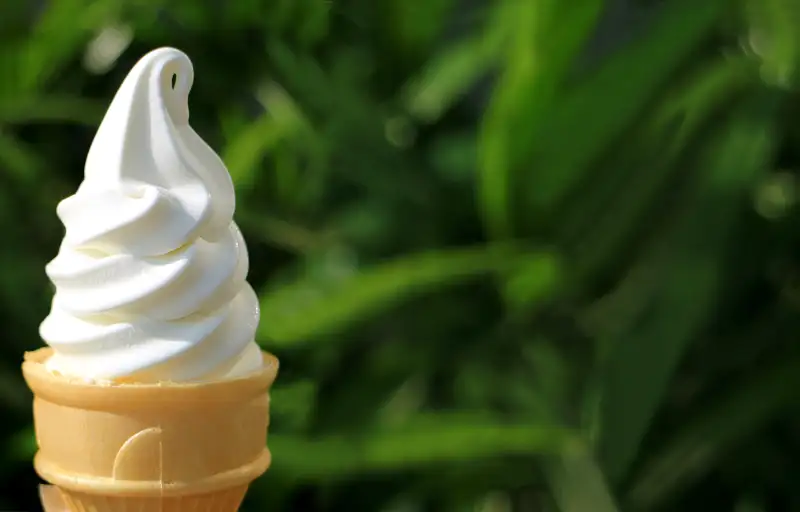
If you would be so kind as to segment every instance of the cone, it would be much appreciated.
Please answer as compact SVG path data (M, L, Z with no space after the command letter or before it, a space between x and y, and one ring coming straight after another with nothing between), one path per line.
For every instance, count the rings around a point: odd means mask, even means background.
M24 355L23 374L34 395L34 422L39 451L34 460L35 469L44 480L58 487L65 505L73 512L236 512L251 482L267 470L271 459L266 443L269 414L269 389L277 374L278 362L272 355L264 353L264 370L248 377L205 383L116 384L92 383L55 374L46 369L44 363L52 353L52 349L44 348ZM43 492L43 500L58 501Z
M70 512L59 489L57 487L50 485L40 485L39 488L40 499L44 512Z

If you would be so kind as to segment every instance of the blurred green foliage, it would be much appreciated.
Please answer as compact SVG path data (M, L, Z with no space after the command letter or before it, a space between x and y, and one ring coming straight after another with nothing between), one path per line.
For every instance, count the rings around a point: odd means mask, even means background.
M242 510L435 512L800 510L799 345L797 172L800 144L797 64L800 60L800 3L796 0L695 0L631 1L620 19L620 2L597 0L301 0L171 1L51 0L0 3L0 298L6 334L0 361L1 510L37 510L30 403L18 366L22 352L40 346L36 328L47 312L52 291L42 268L55 254L62 235L54 205L77 187L94 128L121 80L139 56L160 45L179 47L193 59L197 76L190 100L193 127L222 155L238 186L238 220L250 245L252 282L263 300L259 341L282 360L282 372L273 393L270 438L275 463L252 488Z

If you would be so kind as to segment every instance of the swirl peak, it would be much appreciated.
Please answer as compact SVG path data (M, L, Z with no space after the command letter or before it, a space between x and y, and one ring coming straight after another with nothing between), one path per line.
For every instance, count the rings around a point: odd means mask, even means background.
M235 204L234 187L223 162L189 125L188 97L195 77L190 58L175 48L160 48L144 56L123 81L101 123L87 156L84 180L75 194L63 200L56 209L67 231L58 255L45 269L56 288L51 313L40 326L40 335L56 351L49 364L52 368L66 374L92 378L160 380L190 380L251 370L261 365L261 354L252 339L259 319L258 299L246 280L248 265L246 245L233 219Z

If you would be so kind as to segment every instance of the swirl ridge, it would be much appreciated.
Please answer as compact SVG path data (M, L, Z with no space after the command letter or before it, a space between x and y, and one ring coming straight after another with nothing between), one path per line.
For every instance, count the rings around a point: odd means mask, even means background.
M140 382L181 381L233 377L256 370L261 364L261 352L253 340L259 317L258 299L246 279L249 265L246 244L233 219L235 199L232 181L222 161L189 125L188 97L195 77L191 61L182 51L163 47L146 55L133 67L113 99L88 152L83 181L75 193L58 204L57 213L67 232L56 257L45 268L56 289L50 313L40 326L40 335L56 351L47 366L54 371L89 379L127 380Z

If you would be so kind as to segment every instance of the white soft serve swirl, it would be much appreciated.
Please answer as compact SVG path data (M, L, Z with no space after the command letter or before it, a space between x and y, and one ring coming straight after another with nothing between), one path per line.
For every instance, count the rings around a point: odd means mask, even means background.
M206 380L239 376L254 371L262 365L261 352L253 340L259 317L257 297L245 279L248 269L247 250L240 231L232 219L236 202L231 178L220 158L189 126L188 95L193 82L193 67L187 55L173 48L162 48L149 53L136 64L115 95L90 148L85 167L85 178L75 194L59 203L57 212L67 231L57 256L45 269L56 288L51 311L40 327L40 335L55 353L47 362L49 369L80 378L145 382Z

